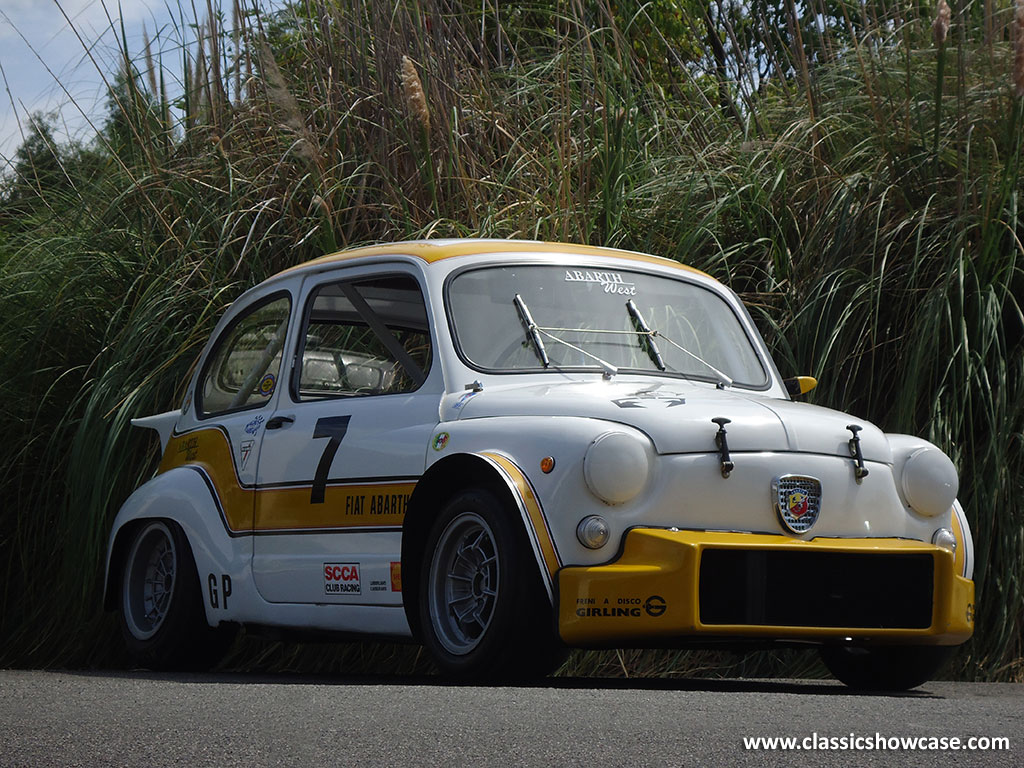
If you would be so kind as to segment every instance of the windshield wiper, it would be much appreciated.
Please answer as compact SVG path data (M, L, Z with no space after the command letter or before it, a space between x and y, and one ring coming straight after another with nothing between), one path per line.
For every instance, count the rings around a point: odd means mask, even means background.
M666 365L654 340L654 334L651 330L632 299L626 302L627 309L638 329L638 335L650 358L661 371L666 371Z
M657 330L651 330L651 336L661 338L674 347L710 369L714 373L718 379L718 388L724 388L733 385L733 379L700 357Z
M545 336L597 362L603 370L605 378L610 378L618 373L618 368L612 364L593 354L554 335L549 331L564 331L573 329L553 328L547 328L539 326L535 323L525 303L519 294L514 294L514 303L527 333L528 339L532 341L537 352L545 368L550 367L550 362L541 335Z
M674 347L707 367L717 376L719 389L733 385L733 379L700 357L657 330L652 330L647 324L632 299L626 302L627 310L638 327L636 334L646 340L647 349L648 353L657 366L662 370L666 370L666 366L654 341L655 336L661 338Z
M527 334L528 340L532 342L539 357L545 369L551 365L542 339L538 330L538 328L521 296L517 293L514 297L514 304L520 317L522 323Z

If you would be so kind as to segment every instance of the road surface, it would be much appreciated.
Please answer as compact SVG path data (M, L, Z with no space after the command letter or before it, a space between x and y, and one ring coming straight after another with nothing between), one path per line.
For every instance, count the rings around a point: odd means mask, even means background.
M1024 764L1024 685L935 682L903 695L860 695L829 681L761 681L554 679L535 687L449 686L433 678L327 678L225 674L181 675L146 673L51 672L0 670L0 766L246 766L501 766L742 766L791 765L836 766L1019 766ZM1009 738L1009 749L840 749L840 739L885 738ZM745 750L743 738L795 736L804 748L797 751Z

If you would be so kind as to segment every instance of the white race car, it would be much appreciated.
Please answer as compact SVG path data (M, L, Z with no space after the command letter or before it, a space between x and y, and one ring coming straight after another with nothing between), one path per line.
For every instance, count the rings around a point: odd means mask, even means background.
M957 495L958 477L950 458L924 439L884 433L862 419L790 400L815 384L812 378L782 379L738 296L704 273L655 256L587 246L503 240L449 240L381 245L330 255L282 272L243 294L222 318L203 352L180 409L133 422L159 431L164 453L156 476L129 496L116 518L109 541L105 601L121 611L124 638L138 662L158 668L215 664L239 625L417 640L426 646L442 673L476 679L512 679L546 674L558 665L568 647L718 647L813 646L838 678L855 687L906 689L926 681L973 629L973 543Z

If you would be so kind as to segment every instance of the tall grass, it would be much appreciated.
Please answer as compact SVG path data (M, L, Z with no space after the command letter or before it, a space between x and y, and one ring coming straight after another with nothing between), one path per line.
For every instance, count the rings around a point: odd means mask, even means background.
M869 2L855 19L834 16L824 35L809 15L779 26L748 16L665 19L664 4L549 3L464 5L454 0L399 0L392 4L304 0L277 14L235 3L220 14L215 4L169 31L177 54L121 51L112 117L84 161L69 148L52 148L69 184L42 183L23 162L7 190L20 189L17 221L0 217L0 337L2 341L0 482L0 664L118 664L113 620L98 609L104 546L116 507L152 468L155 448L127 420L176 406L187 373L218 314L243 288L282 268L339 247L398 238L477 235L581 241L650 251L698 266L732 285L748 302L784 374L814 374L821 383L810 399L869 418L888 431L924 434L954 456L977 548L978 628L950 672L968 678L1024 680L1024 326L1019 213L1021 108L1007 9L977 21L956 5L947 38L933 32L934 11ZM716 653L610 653L573 655L566 674L818 673L805 657L761 654L741 662ZM228 663L259 668L423 669L417 649L352 647L326 657L321 648L288 648L244 640ZM707 49L709 27L718 33L724 66Z

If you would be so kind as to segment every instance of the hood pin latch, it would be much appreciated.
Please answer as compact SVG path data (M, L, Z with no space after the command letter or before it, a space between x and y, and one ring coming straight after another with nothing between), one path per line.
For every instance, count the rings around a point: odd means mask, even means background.
M734 463L731 459L727 441L727 433L724 425L731 423L730 419L723 417L716 417L711 421L719 427L715 437L715 442L720 452L721 458L721 471L723 478L728 478L735 467Z
M858 433L864 428L860 426L853 424L846 427L853 435L849 442L849 448L851 456L854 457L854 473L856 481L860 483L864 477L868 476L869 472L865 465L861 447L861 441Z

